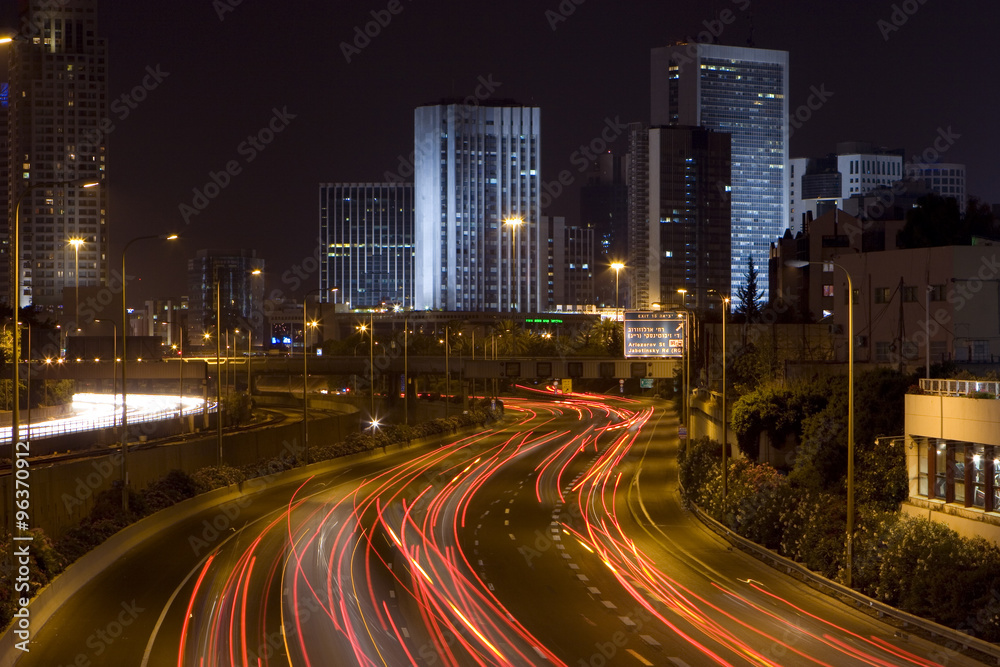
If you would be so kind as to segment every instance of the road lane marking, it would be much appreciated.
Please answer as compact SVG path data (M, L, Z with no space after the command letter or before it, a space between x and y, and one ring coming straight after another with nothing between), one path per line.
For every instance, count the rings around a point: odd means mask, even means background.
M643 656L632 649L627 649L627 652L638 660L642 664L647 667L652 667L653 663L644 658Z

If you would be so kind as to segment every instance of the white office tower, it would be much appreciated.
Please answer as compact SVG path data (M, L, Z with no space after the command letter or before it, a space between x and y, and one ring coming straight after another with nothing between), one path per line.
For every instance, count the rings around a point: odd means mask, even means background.
M788 93L788 53L784 51L705 44L682 43L651 50L651 118L653 126L674 125L698 126L731 134L731 293L745 285L748 257L752 256L759 274L758 287L768 291L766 271L771 243L783 234L789 222L789 180L787 176L789 124Z
M513 105L473 106L458 103L419 107L415 110L414 241L414 308L455 311L538 312L548 278L544 258L539 256L540 240L540 108Z

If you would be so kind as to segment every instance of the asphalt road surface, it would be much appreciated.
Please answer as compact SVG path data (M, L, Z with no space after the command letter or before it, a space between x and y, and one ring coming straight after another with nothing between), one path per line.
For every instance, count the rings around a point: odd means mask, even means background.
M41 628L19 665L256 665L592 665L970 665L978 663L896 629L823 595L732 548L682 508L676 483L677 421L665 404L576 395L571 398L508 399L504 428L458 439L440 447L404 448L384 455L324 466L323 473L282 484L269 478L255 483L262 491L242 503L216 508L153 536L90 583Z

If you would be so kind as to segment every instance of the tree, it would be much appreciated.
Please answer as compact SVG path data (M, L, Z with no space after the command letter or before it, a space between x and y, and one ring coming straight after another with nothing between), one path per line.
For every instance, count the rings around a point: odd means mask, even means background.
M969 200L964 216L960 212L959 204L955 198L948 198L932 193L918 198L916 207L907 212L906 223L897 236L897 243L900 248L913 248L936 247L951 245L970 245L974 236L995 237L998 233L995 219L989 207L974 199Z
M736 311L744 316L746 322L752 322L759 319L764 299L763 290L758 290L757 282L758 274L752 256L748 256L747 261L746 285L737 289L737 306Z

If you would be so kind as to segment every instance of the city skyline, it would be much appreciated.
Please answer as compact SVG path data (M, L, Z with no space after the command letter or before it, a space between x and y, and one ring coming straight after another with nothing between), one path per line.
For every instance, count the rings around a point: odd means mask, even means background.
M742 0L681 8L591 3L562 7L521 3L473 8L403 3L389 6L293 8L221 3L177 7L153 20L153 7L110 2L100 4L100 32L109 44L109 177L111 261L118 257L125 240L144 231L181 230L185 241L143 264L132 293L138 298L183 292L183 260L197 248L232 244L269 250L269 285L292 297L319 283L311 250L316 241L315 193L318 183L412 180L412 108L446 97L503 97L541 108L546 139L542 160L543 214L577 219L578 187L585 183L589 158L607 145L623 152L624 123L649 121L649 50L686 38L743 46L752 32L755 47L790 51L789 111L793 115L790 157L828 154L839 141L863 140L907 150L907 159L934 152L942 132L958 137L940 159L968 165L968 193L994 203L1000 200L994 155L997 129L988 117L998 92L979 83L993 79L997 63L987 53L990 20L999 9L982 1L959 13L928 3L909 13L896 4L848 3L854 11L784 2L762 8ZM963 50L928 49L929 38L945 34L963 34ZM519 48L511 49L498 25L517 27ZM977 78L960 76L969 63L976 63ZM11 8L4 24L18 26Z

